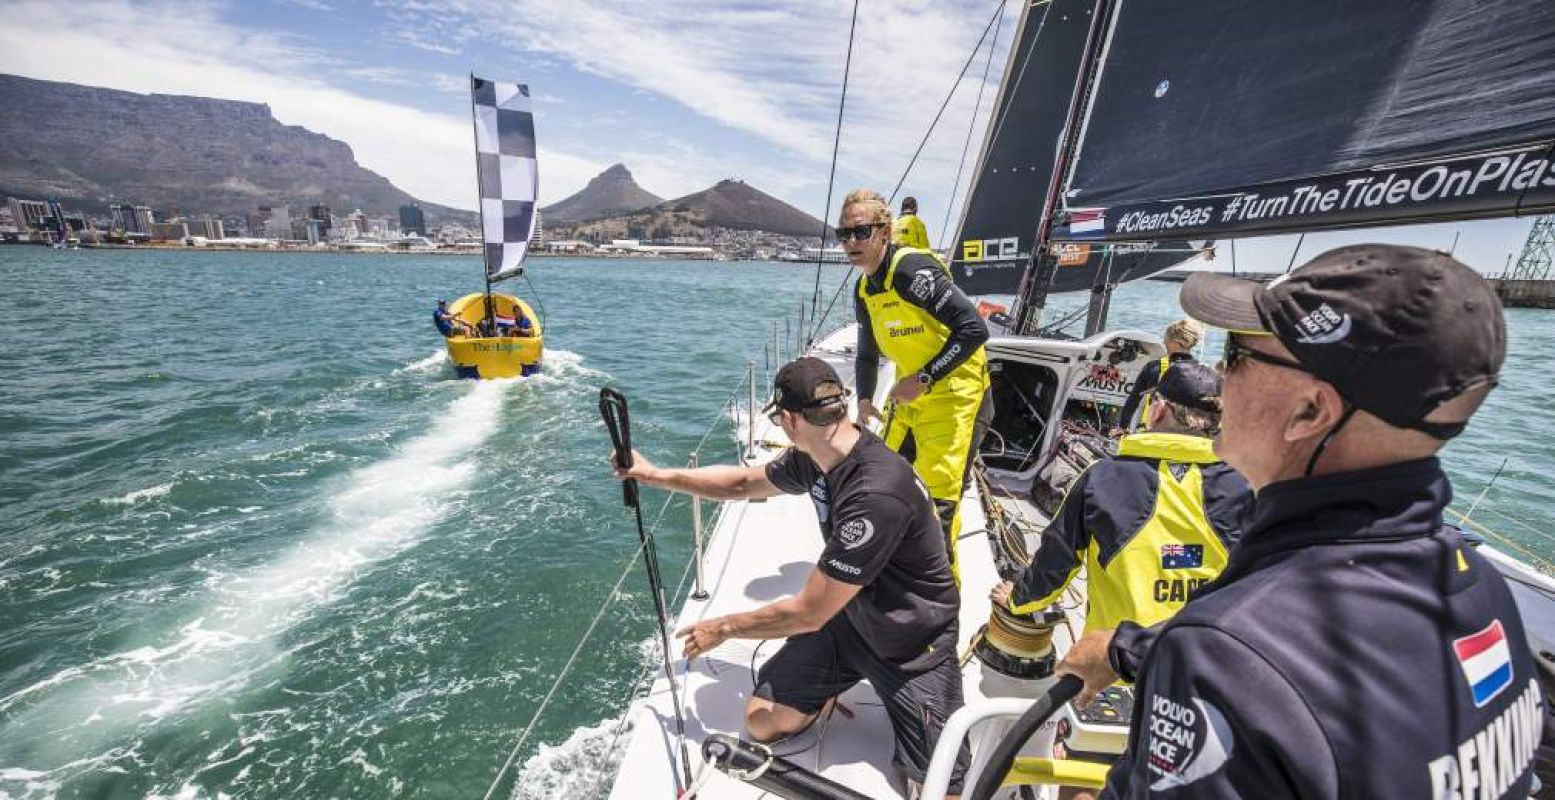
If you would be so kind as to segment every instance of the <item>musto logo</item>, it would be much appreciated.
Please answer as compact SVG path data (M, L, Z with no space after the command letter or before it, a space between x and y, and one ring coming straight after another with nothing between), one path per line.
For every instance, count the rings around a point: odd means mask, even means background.
M1167 697L1157 695L1151 698L1148 727L1148 768L1156 779L1149 788L1156 792L1190 784L1215 772L1226 762L1234 746L1234 736L1224 716L1214 705L1194 696L1188 703L1181 703Z

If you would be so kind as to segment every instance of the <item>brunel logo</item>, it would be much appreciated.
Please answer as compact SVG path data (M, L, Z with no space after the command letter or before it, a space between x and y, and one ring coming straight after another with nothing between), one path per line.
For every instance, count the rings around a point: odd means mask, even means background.
M917 326L903 326L895 327L890 330L889 335L892 338L915 335L924 333L926 329L922 324Z

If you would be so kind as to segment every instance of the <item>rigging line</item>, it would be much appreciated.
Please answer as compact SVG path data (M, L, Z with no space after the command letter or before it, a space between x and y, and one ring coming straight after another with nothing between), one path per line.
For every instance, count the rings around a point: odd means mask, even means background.
M986 25L975 47L969 55L949 93L948 93L919 143L914 153L888 198L888 204L893 202L945 111L965 77L967 71L970 67L996 21L1002 19L1004 6L1007 0L999 0L994 13Z
M632 554L610 592L605 597L604 601L537 709L484 795L482 800L490 800L526 742L565 678L576 662L583 648L619 592L641 553L648 545L646 538Z
M1041 0L1031 5L1045 5L1042 17L1039 22L1036 34L1032 37L1032 47L1026 51L1014 83L1005 96L1012 97L1018 92L1039 42L1051 9L1051 0ZM1011 110L1011 106L1008 103L995 123L990 141L996 140L999 136ZM1012 49L1016 43L1012 42Z
M834 190L836 166L840 147L840 140L851 65L851 57L855 36L859 0L855 0L852 13L845 64L844 76L841 90L828 183L827 196L820 235L820 245L817 252L815 285L813 290L811 311L813 318L819 299L819 289L829 227L830 205Z
M957 197L959 193L960 183L981 107L981 103L987 84L992 62L996 51L999 34L1002 29L1003 6L1007 4L1007 0L1001 3L1001 8L994 31L983 76L974 105L973 113L970 118L966 137L957 173L952 185L952 193L947 204L945 217L939 230L940 234L939 247L944 248L944 238L948 231L949 220Z
M855 268L850 265L849 269L840 283L826 309L816 321L816 326L812 329L818 333L821 329L820 326L828 318L831 311L841 294L843 289L847 287L853 276Z
M529 279L527 272L521 273L527 287L535 298L538 306L541 330L544 331L546 324L546 314L544 304L540 294Z

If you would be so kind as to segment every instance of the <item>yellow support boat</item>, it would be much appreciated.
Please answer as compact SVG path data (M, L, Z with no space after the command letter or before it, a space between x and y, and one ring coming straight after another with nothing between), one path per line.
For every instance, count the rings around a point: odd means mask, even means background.
M492 292L492 284L524 275L523 260L536 223L537 174L533 116L527 85L496 82L471 76L471 109L475 135L476 168L485 270L486 291L465 295L436 314L438 327L446 336L446 350L460 378L491 379L530 376L539 372L543 349L543 321L525 301L511 294Z
M494 321L487 322L485 293L474 293L463 296L449 305L450 314L465 325L456 327L477 333L473 336L457 334L446 339L447 353L460 377L482 379L521 377L538 373L543 353L543 328L540 319L526 302L516 296L494 292L490 295Z

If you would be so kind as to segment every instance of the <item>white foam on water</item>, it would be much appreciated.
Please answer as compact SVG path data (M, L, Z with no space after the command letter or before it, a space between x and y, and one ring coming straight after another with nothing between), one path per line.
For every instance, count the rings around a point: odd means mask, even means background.
M446 351L441 348L426 357L412 362L394 370L391 374L424 373L436 371L443 368L448 362Z
M106 498L100 501L107 505L133 505L145 501L168 495L175 484L170 482L131 492L115 498Z
M537 800L541 798L602 796L609 791L609 775L619 762L630 733L630 725L617 737L621 719L607 719L595 725L579 727L560 745L541 744L537 752L526 761L520 771L511 796L515 800Z
M137 726L151 724L205 700L230 695L282 658L275 638L319 607L336 599L360 571L415 544L444 511L444 503L466 485L476 470L469 454L498 430L503 397L518 380L472 382L468 392L450 404L427 432L402 444L391 457L351 473L327 501L328 514L306 538L269 564L242 572L221 575L187 624L154 644L106 656L89 664L65 669L0 700L0 709L9 719L3 731L51 731L26 754L38 763L9 765L16 768L45 768L107 749Z

